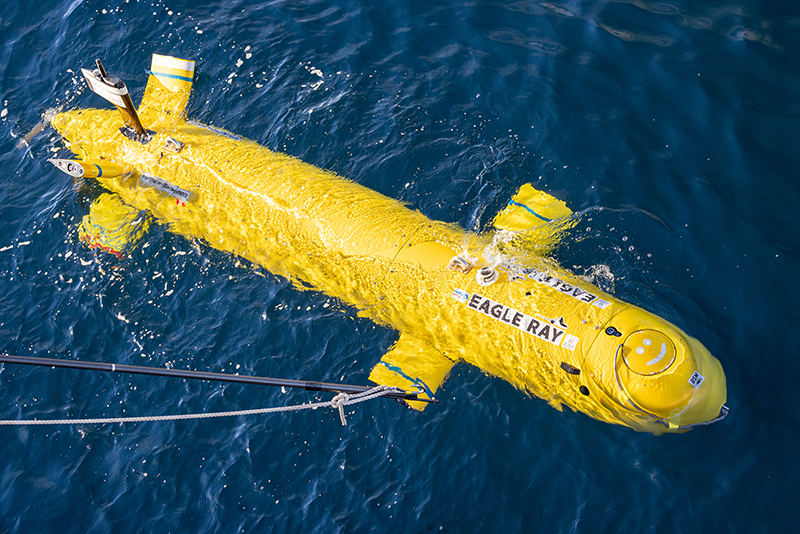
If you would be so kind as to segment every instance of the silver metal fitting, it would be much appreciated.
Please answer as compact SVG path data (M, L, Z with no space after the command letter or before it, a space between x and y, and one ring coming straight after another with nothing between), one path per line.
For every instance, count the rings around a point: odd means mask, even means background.
M169 136L166 140L164 147L164 150L174 153L179 153L185 145L185 144Z
M498 271L491 267L481 267L476 274L476 281L479 285L484 287L488 286L492 284L497 280L499 276Z
M471 270L471 265L468 261L458 256L454 256L450 261L448 265L449 269L465 274Z

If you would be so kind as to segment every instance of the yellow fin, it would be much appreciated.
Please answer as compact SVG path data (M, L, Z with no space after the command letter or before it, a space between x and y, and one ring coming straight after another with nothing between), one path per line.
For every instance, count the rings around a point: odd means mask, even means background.
M78 231L79 239L90 247L102 250L122 258L139 242L148 230L150 225L150 218L145 214L123 202L119 195L112 193L103 193L92 203L89 213L83 218Z
M158 118L171 117L175 119L182 117L190 96L193 81L195 61L153 54L151 64L150 74L143 99L140 105L140 114L151 114L150 121L155 122ZM153 120L153 113L159 117Z
M537 190L530 184L525 184L519 190L509 201L507 206L498 214L494 221L494 228L516 232L527 230L570 216L572 212L566 205L566 203L544 192Z
M446 378L455 362L446 357L440 352L429 345L409 335L401 334L399 340L384 356L371 372L369 379L377 384L398 387L407 391L422 389L421 398L432 398L441 384ZM429 403L415 401L408 401L409 407L422 411Z

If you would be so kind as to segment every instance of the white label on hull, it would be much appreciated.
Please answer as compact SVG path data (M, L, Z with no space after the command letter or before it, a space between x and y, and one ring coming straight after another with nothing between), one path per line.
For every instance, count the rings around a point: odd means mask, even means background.
M705 379L705 377L696 371L695 371L689 379L688 381L693 387L698 388L702 383Z
M493 318L498 321L504 323L556 346L560 346L563 340L568 340L564 346L573 351L579 338L566 333L565 330L547 321L538 319L530 316L512 308L475 293L465 299L464 296L470 295L465 291L456 288L452 296L474 310Z
M452 297L462 303L466 304L467 300L469 299L470 295L469 293L463 290L459 289L455 289L453 292Z
M554 276L550 275L546 272L541 272L527 268L520 271L530 279L558 290L579 301L591 304L601 309L608 307L611 303L602 299L590 292L568 283Z
M564 340L562 344L562 347L572 351L576 348L579 338L571 334L565 334Z
M153 187L163 192L176 198L184 204L188 202L191 195L190 191L183 189L155 176L144 173L142 173L139 180L142 185Z

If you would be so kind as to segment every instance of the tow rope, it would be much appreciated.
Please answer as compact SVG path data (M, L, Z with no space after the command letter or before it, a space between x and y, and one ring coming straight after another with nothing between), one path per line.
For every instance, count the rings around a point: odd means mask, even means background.
M324 408L330 407L338 410L342 425L347 425L343 407L382 397L391 398L403 401L408 400L439 403L436 399L419 397L420 392L407 392L399 388L382 385L374 387L281 379L242 375L235 375L187 370L147 367L69 360L15 356L4 354L0 356L0 364L17 364L125 373L215 381L296 388L312 391L324 391L338 393L333 399L326 402L306 403L298 405L235 411L136 417L47 420L32 419L22 420L0 420L0 426L21 425L113 424L122 423L166 421L241 416Z
M236 411L154 416L107 418L80 419L44 420L35 419L23 420L0 420L0 426L51 425L74 425L97 424L108 424L184 420L242 416L305 410L331 407L337 409L343 426L347 424L343 407L386 396L393 388L381 385L354 395L339 393L331 401L288 406Z

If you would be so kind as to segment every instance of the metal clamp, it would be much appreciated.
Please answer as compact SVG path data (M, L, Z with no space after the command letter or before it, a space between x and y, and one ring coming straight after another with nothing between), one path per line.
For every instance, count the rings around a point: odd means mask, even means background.
M171 137L167 137L163 149L176 154L180 152L185 145L185 144Z

